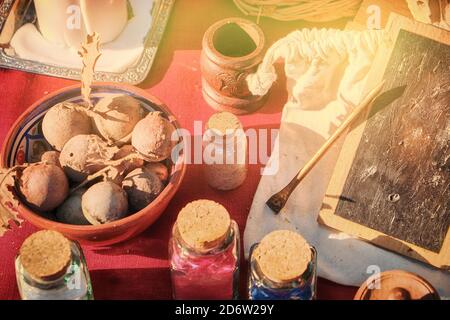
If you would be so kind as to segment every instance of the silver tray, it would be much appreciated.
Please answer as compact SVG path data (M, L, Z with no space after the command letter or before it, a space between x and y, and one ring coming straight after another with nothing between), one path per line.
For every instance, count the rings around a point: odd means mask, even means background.
M0 44L0 67L11 69L64 78L78 80L80 79L80 70L53 65L40 63L35 61L22 59L16 56L8 54L9 42L14 32L24 24L36 20L34 8L31 0L4 0L0 5L0 38L4 44ZM143 53L136 65L120 73L108 72L96 72L95 77L95 81L110 82L117 82L133 84L137 84L145 80L150 70L163 35L175 0L154 0L152 12L153 24L146 37Z

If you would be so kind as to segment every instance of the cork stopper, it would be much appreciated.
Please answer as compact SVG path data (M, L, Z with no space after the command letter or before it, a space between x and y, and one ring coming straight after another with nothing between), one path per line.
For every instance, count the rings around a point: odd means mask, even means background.
M180 212L176 222L176 226L183 241L190 247L198 251L205 251L213 249L220 245L226 238L228 234L231 222L228 211L221 205L213 201L207 200L197 200L186 205Z
M243 128L238 118L233 114L229 112L219 112L210 117L207 123L207 129L211 129L220 134L225 135L228 133L233 132L237 130Z
M254 256L261 271L264 275L272 281L279 283L295 280L301 276L306 270L312 258L311 248L304 238L300 235L294 232L286 230L279 230L271 233L265 236L256 248L254 252Z
M34 278L49 281L54 280L64 275L71 260L71 248L70 241L61 234L55 231L45 230L35 233L27 238L23 243L20 249L20 260L26 272Z

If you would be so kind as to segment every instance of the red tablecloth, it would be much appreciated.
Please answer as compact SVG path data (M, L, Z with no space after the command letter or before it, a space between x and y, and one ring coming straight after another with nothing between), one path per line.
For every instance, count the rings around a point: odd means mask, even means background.
M167 257L167 244L171 227L180 209L188 202L201 198L211 199L221 203L227 208L240 227L241 233L244 231L247 215L260 178L258 166L251 166L248 178L244 185L235 191L227 192L217 192L208 187L203 178L201 165L190 165L183 184L163 215L157 222L141 235L127 242L110 247L83 247L92 279L95 298L100 299L171 299L171 289ZM182 127L192 131L194 120L206 121L213 111L202 98L199 59L203 33L212 23L222 18L233 16L242 16L230 0L177 0L160 48L149 76L140 86L165 102L178 118ZM37 99L50 92L75 83L72 81L8 70L0 69L0 142L3 142L8 130L18 116ZM0 240L0 299L19 299L14 272L14 258L23 240L36 229L26 222L20 227L8 232ZM265 107L255 114L241 117L244 127L278 128L280 120L280 111L286 99L284 80L279 80ZM269 44L294 29L311 26L301 22L281 23L262 18L261 24ZM356 288L341 286L320 278L318 292L319 299L352 299ZM247 266L243 261L242 266L242 295L245 295L245 281ZM328 26L343 27L345 21L338 21Z

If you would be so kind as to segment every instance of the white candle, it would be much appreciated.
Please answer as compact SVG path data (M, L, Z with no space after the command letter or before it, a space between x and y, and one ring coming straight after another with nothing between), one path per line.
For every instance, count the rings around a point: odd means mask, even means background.
M56 1L52 0L34 0L39 28L44 38L53 43L66 46L74 47L78 47L87 33L91 34L96 31L100 36L101 43L106 43L112 41L118 37L125 27L128 19L127 0L60 0Z

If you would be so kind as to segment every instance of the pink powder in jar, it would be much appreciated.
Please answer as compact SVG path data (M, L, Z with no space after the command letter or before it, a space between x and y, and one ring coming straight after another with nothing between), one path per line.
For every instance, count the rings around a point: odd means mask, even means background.
M187 300L226 300L237 298L238 292L239 264L239 231L236 222L231 220L230 234L221 246L207 253L203 254L189 250L175 234L170 241L169 246L169 251L171 263L171 272L173 292L174 299Z

